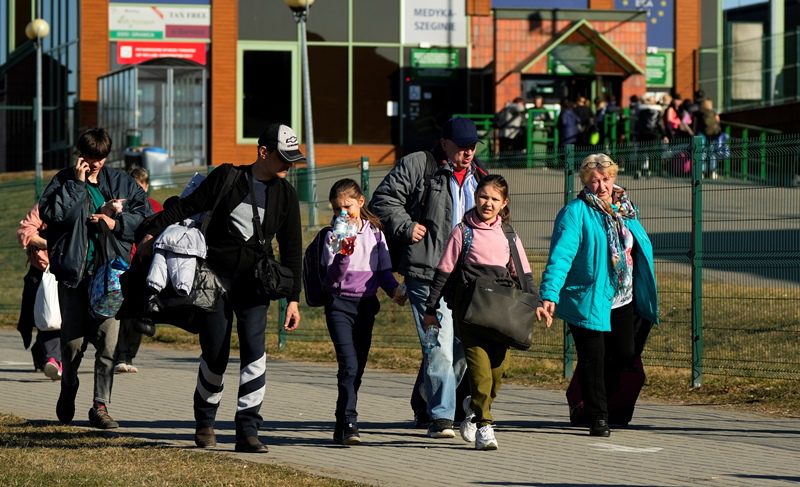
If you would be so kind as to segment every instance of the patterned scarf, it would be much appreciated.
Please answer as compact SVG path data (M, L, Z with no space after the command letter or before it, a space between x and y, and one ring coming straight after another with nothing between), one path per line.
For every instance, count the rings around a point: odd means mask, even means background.
M614 185L612 192L612 205L600 199L586 188L579 194L578 198L582 199L587 205L600 213L603 217L609 247L609 251L615 275L614 281L618 284L625 281L629 272L625 258L624 239L623 232L625 219L633 219L638 217L637 209L629 200L623 187Z

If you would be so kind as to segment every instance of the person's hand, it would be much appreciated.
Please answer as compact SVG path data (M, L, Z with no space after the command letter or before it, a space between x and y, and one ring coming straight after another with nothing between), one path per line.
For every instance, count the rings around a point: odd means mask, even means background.
M39 235L32 235L28 242L28 248L32 247L36 249L40 249L45 250L47 249L47 241Z
M411 237L412 243L416 243L423 239L427 232L427 228L423 225L419 223L415 223L413 228Z
M342 240L340 248L339 253L343 255L352 255L355 249L356 240L356 236L352 236L346 238Z
M109 229L113 231L116 225L116 221L112 218L106 215L101 213L96 214L92 214L89 218L89 223L99 224L100 221L104 221Z
M543 303L543 308L545 312L551 316L551 317L555 315L556 305L553 301L544 300Z
M550 328L552 324L552 314L546 311L544 307L537 307L536 312L537 320L541 322L544 317L547 328Z
M425 314L423 320L423 328L426 332L431 326L441 327L435 315Z
M297 329L299 325L300 321L299 305L297 301L292 301L288 303L286 314L286 318L283 326L286 331L293 331Z
M86 181L86 177L90 169L89 163L82 157L77 157L76 163L74 167L75 175L77 179L84 182Z
M153 252L153 243L154 237L147 233L137 245L136 255L142 257L150 256Z
M398 285L394 292L392 299L396 304L403 306L407 300L407 296L405 292L405 286L401 285Z

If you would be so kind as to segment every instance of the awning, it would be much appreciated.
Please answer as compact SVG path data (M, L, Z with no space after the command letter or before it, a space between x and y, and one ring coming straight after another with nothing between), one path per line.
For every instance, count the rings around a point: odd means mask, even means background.
M586 65L581 66L581 62L585 61L586 51L591 51L591 73L574 73L578 74L607 74L627 76L635 74L645 74L645 70L634 62L604 36L593 28L587 20L584 19L576 22L561 32L553 39L543 45L516 65L512 71L524 74L545 74L542 70L542 61L548 62L547 66L552 66L553 58L564 64L569 64L571 60L579 71L581 67L588 69Z

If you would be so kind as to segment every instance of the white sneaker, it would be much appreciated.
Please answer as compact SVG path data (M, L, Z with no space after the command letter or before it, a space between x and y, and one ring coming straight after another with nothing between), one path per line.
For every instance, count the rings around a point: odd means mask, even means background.
M119 363L114 366L114 372L117 374L124 373L128 373L131 371L130 370L129 366L125 363Z
M471 443L475 442L477 428L477 424L472 421L474 419L475 415L470 406L471 400L471 396L467 396L464 400L462 405L466 416L462 421L459 428L462 439L466 442Z
M478 429L475 438L475 448L478 450L498 450L498 443L495 437L492 425L487 425Z

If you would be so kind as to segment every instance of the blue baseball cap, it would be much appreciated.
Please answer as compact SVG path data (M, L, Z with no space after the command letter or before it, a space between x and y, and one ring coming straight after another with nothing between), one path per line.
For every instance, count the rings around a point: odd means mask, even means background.
M480 141L475 124L472 120L461 118L450 118L445 124L442 130L442 138L452 140L457 146L462 148L472 146Z

